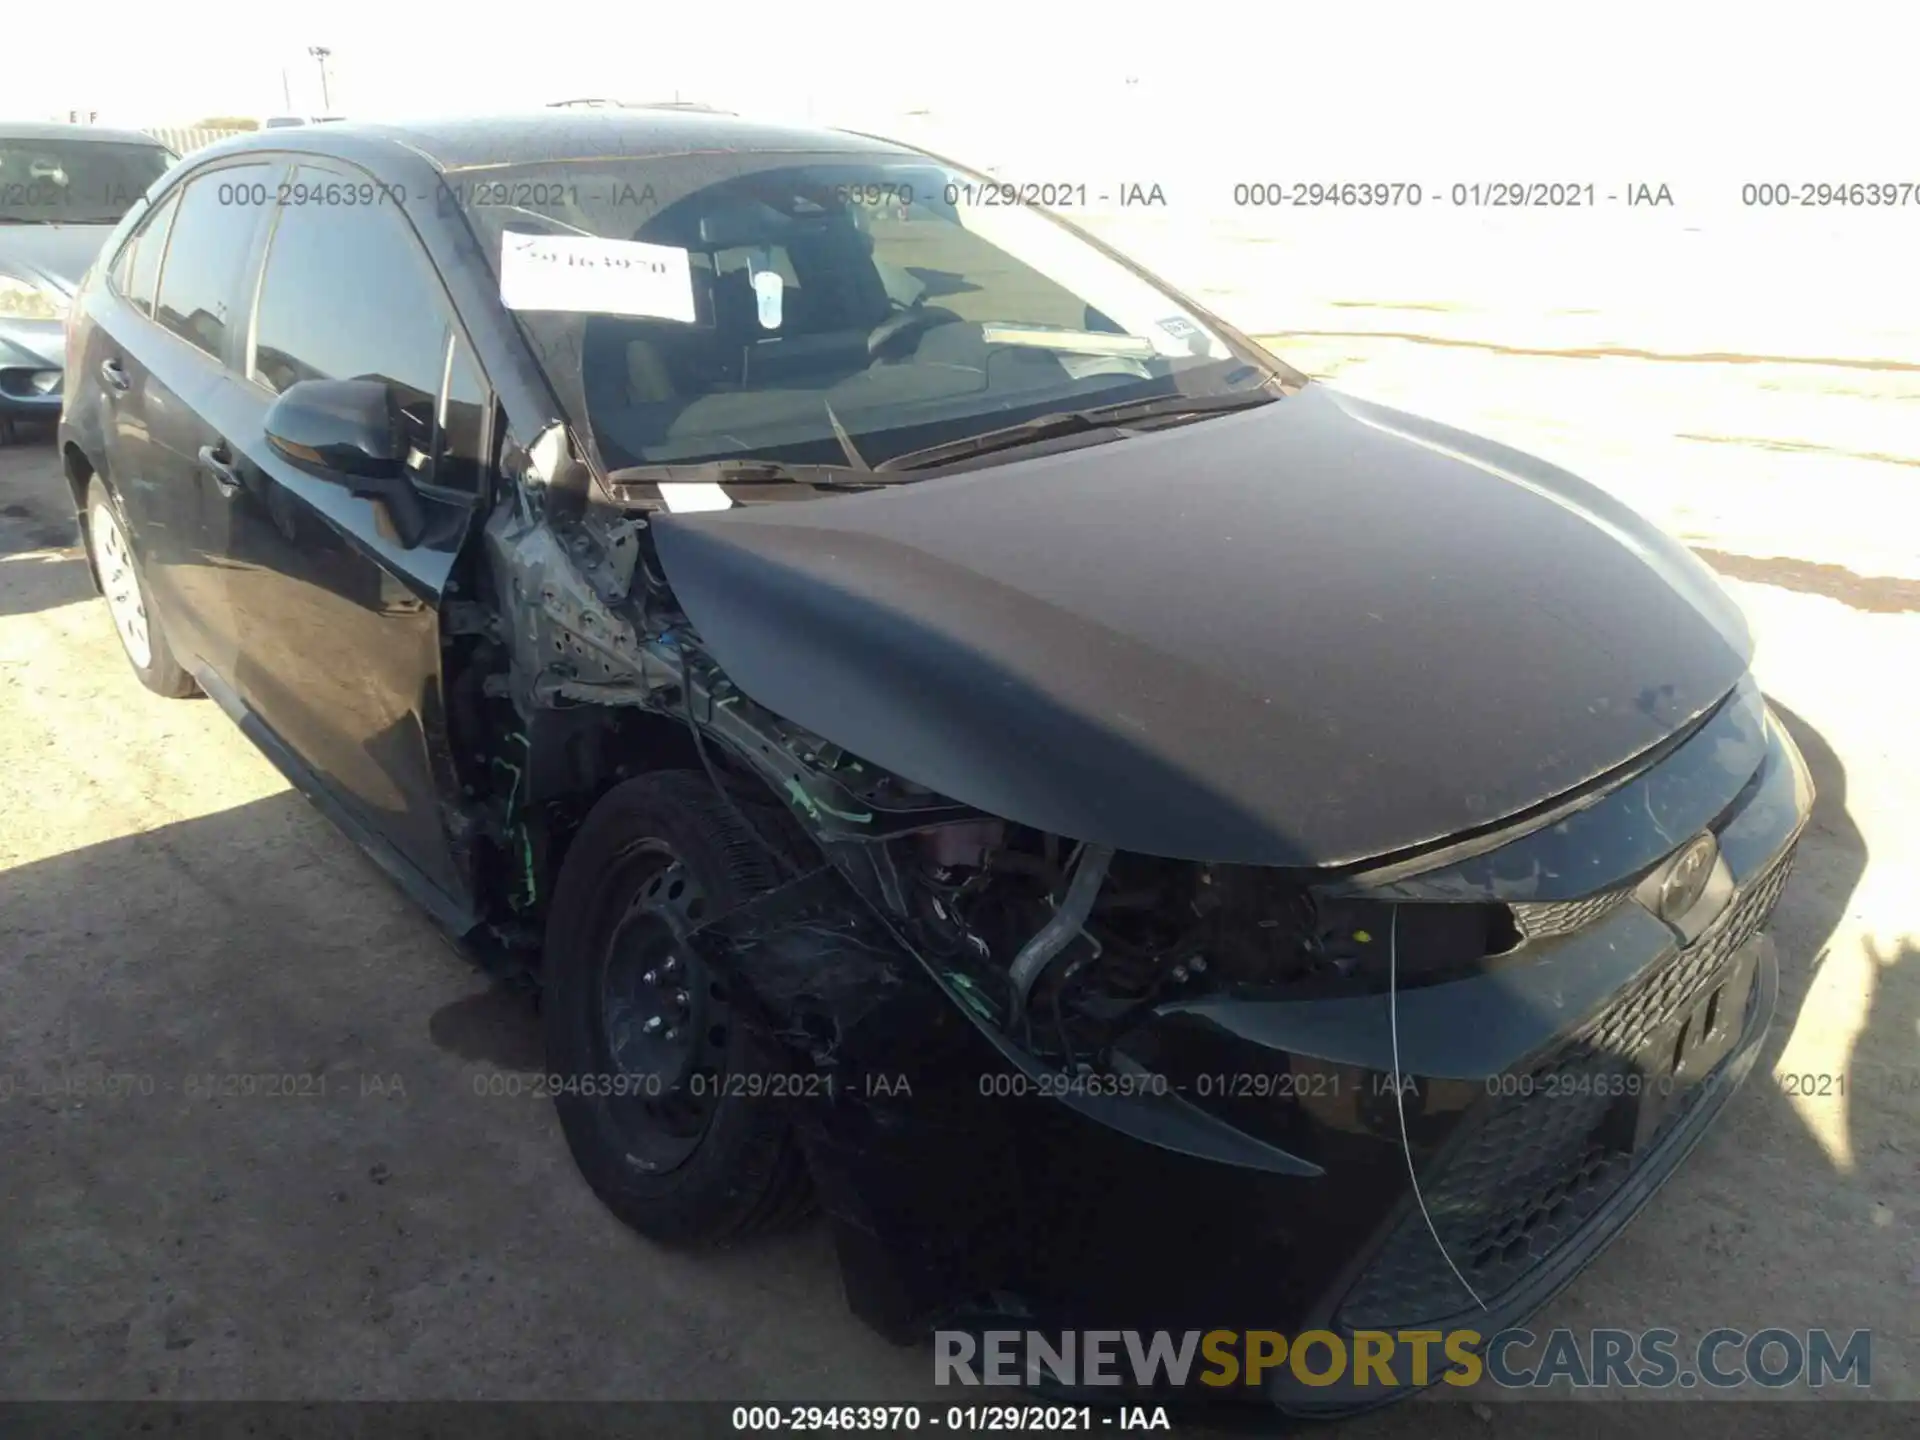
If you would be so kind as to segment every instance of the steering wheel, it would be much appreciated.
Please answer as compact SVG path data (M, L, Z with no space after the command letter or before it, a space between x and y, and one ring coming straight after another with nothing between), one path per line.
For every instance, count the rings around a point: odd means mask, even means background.
M893 314L876 326L867 336L867 348L870 358L878 358L905 337L916 336L928 329L944 324L957 322L961 317L943 308L926 308L916 305Z

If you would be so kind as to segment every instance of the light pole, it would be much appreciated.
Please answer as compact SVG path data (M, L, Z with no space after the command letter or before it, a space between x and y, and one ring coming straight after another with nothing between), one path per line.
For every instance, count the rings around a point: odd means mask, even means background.
M308 47L308 53L318 61L324 112L330 114L332 110L328 83L327 60L331 53L330 48L316 45Z

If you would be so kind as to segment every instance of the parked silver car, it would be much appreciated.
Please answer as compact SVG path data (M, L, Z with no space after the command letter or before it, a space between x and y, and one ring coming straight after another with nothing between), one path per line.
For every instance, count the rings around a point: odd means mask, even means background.
M135 132L69 124L0 122L0 442L11 438L17 419L58 419L64 380L64 323L71 297L115 225L178 156L151 137Z

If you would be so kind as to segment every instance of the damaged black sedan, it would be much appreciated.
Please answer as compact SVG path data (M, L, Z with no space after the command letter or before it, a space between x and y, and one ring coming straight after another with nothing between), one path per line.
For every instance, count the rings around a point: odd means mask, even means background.
M351 124L228 141L169 173L123 223L73 306L61 448L94 571L134 669L163 694L206 693L483 962L537 983L564 1133L589 1184L622 1219L663 1242L721 1242L820 1205L832 1224L854 1310L905 1340L940 1326L1494 1330L1533 1311L1596 1255L1673 1169L1751 1066L1775 1005L1776 963L1763 931L1812 799L1805 765L1756 690L1743 617L1695 558L1597 488L1506 447L1311 384L1217 318L1046 213L981 202L979 176L883 140L682 113L627 111L398 128Z

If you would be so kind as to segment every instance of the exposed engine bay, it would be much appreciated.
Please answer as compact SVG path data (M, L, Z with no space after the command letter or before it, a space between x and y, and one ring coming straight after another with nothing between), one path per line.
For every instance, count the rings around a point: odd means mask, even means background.
M541 808L543 783L587 791L623 767L618 753L644 743L707 768L715 782L751 805L782 801L794 824L775 828L763 813L757 826L784 849L789 875L830 861L972 1012L1048 1068L1098 1071L1110 1063L1112 1042L1163 1001L1218 992L1292 998L1385 991L1395 944L1401 986L1454 974L1511 950L1521 939L1509 906L1482 901L1408 904L1336 894L1321 873L1161 858L1071 840L977 812L867 763L744 696L705 651L658 569L643 519L567 529L579 544L562 554L549 527L526 525L517 550L495 550L497 583L537 599L530 626L508 646L484 637L471 670L449 685L454 694L479 687L478 667L518 661L484 686L503 714L487 729L526 737L526 751L496 760L485 780L509 810L494 835L509 855L500 889L520 912L538 908L537 857L559 854L583 806L563 796ZM498 541L521 529L506 510L494 519ZM621 733L628 719L652 721L645 738ZM634 604L603 604L623 580ZM556 746L571 753L568 765L541 761ZM593 759L581 761L584 724Z
M1385 987L1394 925L1404 949L1401 983L1448 974L1511 948L1519 939L1506 906L1479 904L1406 906L1397 921L1388 902L1336 898L1272 869L1173 861L1069 842L1004 822L984 821L927 831L893 845L908 888L913 937L923 952L951 965L985 1013L992 1013L1039 1058L1062 1066L1102 1065L1110 1041L1166 999L1217 989L1304 997Z

